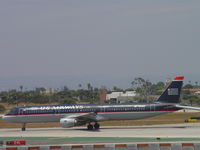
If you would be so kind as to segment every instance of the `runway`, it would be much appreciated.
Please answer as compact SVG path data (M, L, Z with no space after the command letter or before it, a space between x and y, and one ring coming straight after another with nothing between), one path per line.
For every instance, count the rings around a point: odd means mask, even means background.
M90 131L86 130L86 127L63 128L29 128L28 127L26 131L21 131L21 129L19 128L4 129L0 129L0 137L152 137L181 137L190 138L199 137L200 133L200 123L186 123L182 124L164 125L140 126L102 126L100 130L96 131Z
M21 128L4 129L0 129L0 141L19 140L26 140L28 145L45 145L68 144L74 144L109 143L132 143L165 142L195 142L200 141L200 123L185 123L183 124L163 125L141 126L102 126L99 131L88 131L85 127L63 128L29 128L25 131L21 131Z

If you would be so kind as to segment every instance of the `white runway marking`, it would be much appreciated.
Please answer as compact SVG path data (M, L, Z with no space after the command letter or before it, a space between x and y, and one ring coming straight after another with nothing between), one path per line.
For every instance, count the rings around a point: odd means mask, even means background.
M184 124L164 125L142 126L108 126L100 127L102 128L98 131L87 131L85 127L65 128L29 128L28 127L26 131L21 131L21 129L19 128L4 129L0 129L0 133L1 137L199 137L200 133L200 123L193 123L195 124L187 123L189 124Z

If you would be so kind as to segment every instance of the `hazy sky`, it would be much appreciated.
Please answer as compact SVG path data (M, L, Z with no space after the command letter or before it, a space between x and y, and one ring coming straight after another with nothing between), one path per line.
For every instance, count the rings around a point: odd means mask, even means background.
M90 82L96 86L104 85L109 87L115 85L128 88L132 80L136 77L141 76L154 81L164 80L168 77L172 77L176 75L185 75L187 80L200 81L200 10L200 1L198 0L139 0L0 0L0 89L14 88L23 85L28 88L37 86L52 87L60 87L64 85L71 87L77 87L79 83L83 84Z

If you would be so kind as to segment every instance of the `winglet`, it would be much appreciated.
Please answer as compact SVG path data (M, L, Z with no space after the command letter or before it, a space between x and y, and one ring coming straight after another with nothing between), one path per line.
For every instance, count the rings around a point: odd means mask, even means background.
M184 80L184 76L178 76L174 78L173 81L180 81Z

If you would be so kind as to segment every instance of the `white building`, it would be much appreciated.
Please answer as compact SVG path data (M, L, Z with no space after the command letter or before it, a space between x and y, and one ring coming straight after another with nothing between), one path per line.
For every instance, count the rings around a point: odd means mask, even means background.
M118 103L121 103L131 101L133 101L135 96L137 96L137 95L136 91L126 91L125 93L123 92L113 92L109 94L106 95L106 100L115 100L117 104Z
M48 89L41 90L40 93L43 94L49 95L54 94L60 92L60 90L59 89L47 88Z

